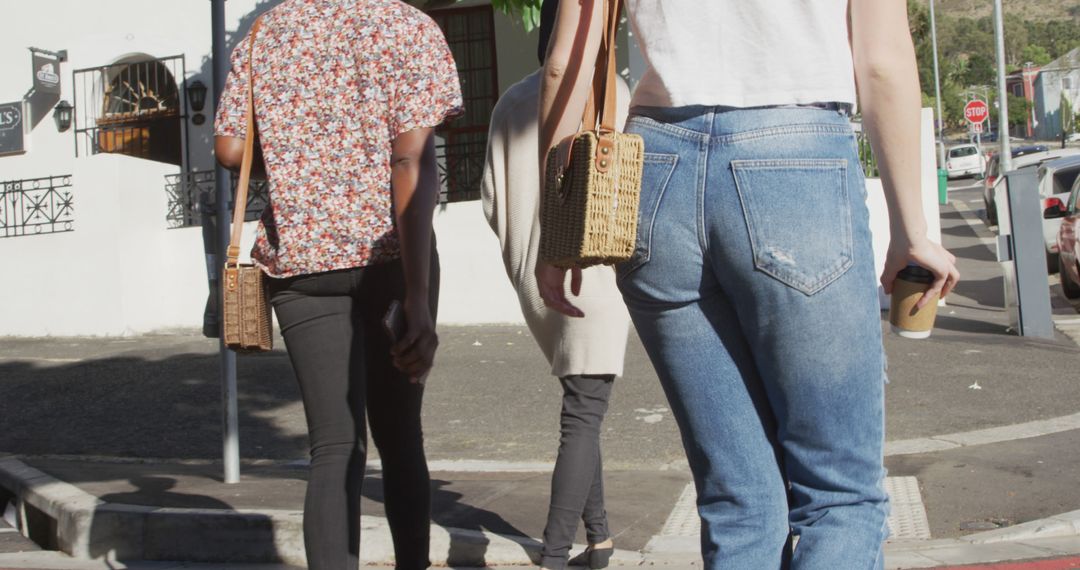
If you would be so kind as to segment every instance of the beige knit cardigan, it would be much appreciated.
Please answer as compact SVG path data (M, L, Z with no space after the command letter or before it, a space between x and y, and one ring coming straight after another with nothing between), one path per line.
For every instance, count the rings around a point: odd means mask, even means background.
M567 297L585 313L585 318L571 318L546 308L539 294L533 271L537 259L540 231L538 215L540 201L537 121L541 75L539 70L509 88L499 99L492 114L481 192L484 214L499 240L507 273L517 293L526 323L551 366L551 374L560 377L576 374L622 374L630 318L616 286L613 269L607 265L584 269L581 295L575 297L567 290ZM618 122L621 129L626 117L630 91L620 79L618 98Z

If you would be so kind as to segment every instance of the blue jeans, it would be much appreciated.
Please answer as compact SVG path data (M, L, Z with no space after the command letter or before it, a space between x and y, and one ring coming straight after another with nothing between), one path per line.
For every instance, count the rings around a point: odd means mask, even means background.
M636 250L631 259L617 266L618 283L636 327L671 404L695 480L702 523L702 552L707 569L764 569L789 567L801 570L875 569L883 566L882 544L887 534L888 499L883 489L884 365L874 263L862 173L847 116L838 111L807 108L730 109L707 107L635 108L625 130L644 136L646 150Z

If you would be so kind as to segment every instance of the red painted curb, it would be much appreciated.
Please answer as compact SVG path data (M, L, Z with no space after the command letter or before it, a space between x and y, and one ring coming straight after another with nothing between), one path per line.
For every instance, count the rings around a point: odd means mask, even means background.
M939 567L938 570L947 570L951 569L962 570L1075 570L1080 569L1080 557L1068 557L1070 558L1044 559L1021 562L1016 562L988 564Z

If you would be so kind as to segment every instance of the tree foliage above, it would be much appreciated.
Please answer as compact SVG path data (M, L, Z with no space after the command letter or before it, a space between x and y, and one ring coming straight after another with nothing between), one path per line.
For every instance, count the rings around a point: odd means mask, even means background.
M492 0L492 6L501 11L518 20L524 27L527 32L539 26L540 16L540 12L542 0Z
M962 109L968 97L975 91L983 91L989 95L988 102L993 110L996 91L996 52L993 16L971 17L957 17L937 13L936 20L940 80L945 119L948 125L959 126L964 124ZM1006 68L1008 73L1015 72L1029 63L1036 66L1044 65L1075 48L1080 46L1080 36L1075 18L1080 17L1080 11L1069 19L1024 20L1016 14L1006 13L1003 21ZM932 104L934 98L933 53L928 6L914 0L908 0L909 23L915 45L924 100ZM1019 103L1015 105L1019 112L1013 112L1014 102L1009 100L1010 120L1024 121L1026 107ZM991 87L985 90L972 88Z

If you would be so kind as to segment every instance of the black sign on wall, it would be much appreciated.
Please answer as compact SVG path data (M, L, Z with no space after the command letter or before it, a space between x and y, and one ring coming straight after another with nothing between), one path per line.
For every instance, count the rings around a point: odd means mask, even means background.
M34 128L49 114L60 99L61 93L60 63L66 60L66 51L52 52L30 47L32 54L33 88L29 97L32 117L31 124Z
M0 156L25 152L24 141L24 124L23 101L0 104Z
M60 92L60 85L59 64L61 60L54 54L34 51L32 55L32 63L34 71L34 89L39 92L46 93L51 93L59 96Z

